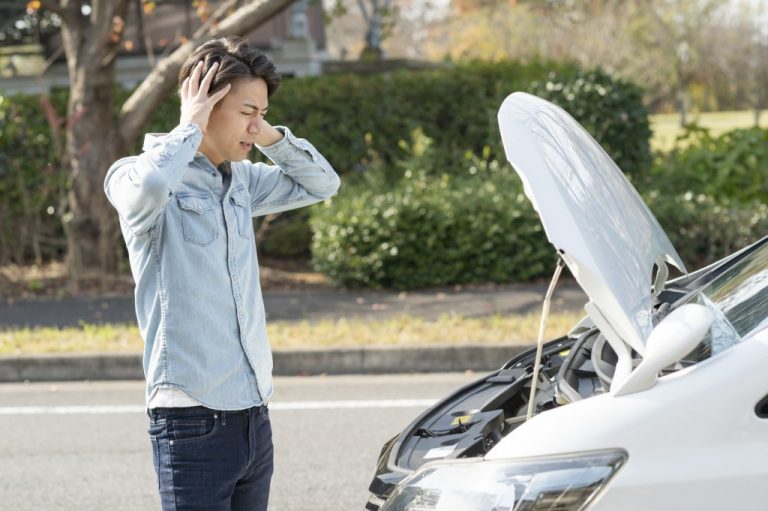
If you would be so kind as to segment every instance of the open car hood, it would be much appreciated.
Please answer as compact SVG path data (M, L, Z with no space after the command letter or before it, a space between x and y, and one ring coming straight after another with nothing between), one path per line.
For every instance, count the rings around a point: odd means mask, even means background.
M540 217L547 236L590 299L590 315L602 315L618 337L641 354L652 328L652 292L654 263L666 274L666 264L670 263L682 271L686 271L679 256L656 219L618 167L586 130L561 108L538 97L518 92L507 97L498 111L498 120L507 158L522 179L526 194Z

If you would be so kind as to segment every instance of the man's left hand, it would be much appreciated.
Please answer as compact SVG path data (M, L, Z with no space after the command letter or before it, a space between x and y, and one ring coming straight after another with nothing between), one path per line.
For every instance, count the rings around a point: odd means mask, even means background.
M268 147L281 140L284 136L281 132L268 123L264 118L260 118L257 130L258 130L254 135L254 143L261 147Z

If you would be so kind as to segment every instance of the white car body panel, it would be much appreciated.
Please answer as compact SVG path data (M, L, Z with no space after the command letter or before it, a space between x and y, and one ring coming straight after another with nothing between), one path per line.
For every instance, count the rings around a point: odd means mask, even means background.
M764 329L731 349L693 366L661 378L657 385L645 391L621 397L604 394L541 413L509 434L486 455L486 459L504 459L620 448L628 452L628 460L609 484L604 494L589 511L631 511L695 509L699 511L768 509L768 419L759 418L755 410L756 404L768 394L768 329Z
M507 158L523 180L526 193L540 217L548 239L558 250L576 279L619 337L638 352L643 354L645 341L651 332L652 276L654 264L670 263L685 272L685 267L660 225L618 167L592 137L564 110L540 98L524 93L514 93L507 97L499 110L498 119Z

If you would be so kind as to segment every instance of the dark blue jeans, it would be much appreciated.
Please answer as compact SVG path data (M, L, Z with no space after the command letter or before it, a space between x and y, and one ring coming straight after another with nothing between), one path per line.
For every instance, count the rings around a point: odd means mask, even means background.
M146 411L150 419L149 433L153 449L153 461L157 476L163 511L200 510L266 511L273 468L273 445L268 409L264 406L238 411L220 411L199 406L186 408L157 408Z

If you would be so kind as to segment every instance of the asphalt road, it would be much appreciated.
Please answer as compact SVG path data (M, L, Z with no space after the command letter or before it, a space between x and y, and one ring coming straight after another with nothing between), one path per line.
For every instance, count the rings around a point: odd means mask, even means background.
M0 508L19 510L139 511L159 509L156 479L152 465L150 441L146 433L148 420L143 407L143 381L109 382L0 384ZM367 497L367 488L381 444L401 429L429 403L461 385L478 378L480 374L432 374L399 376L355 376L276 378L276 390L270 410L275 446L275 470L269 509L277 511L341 511L362 509Z

